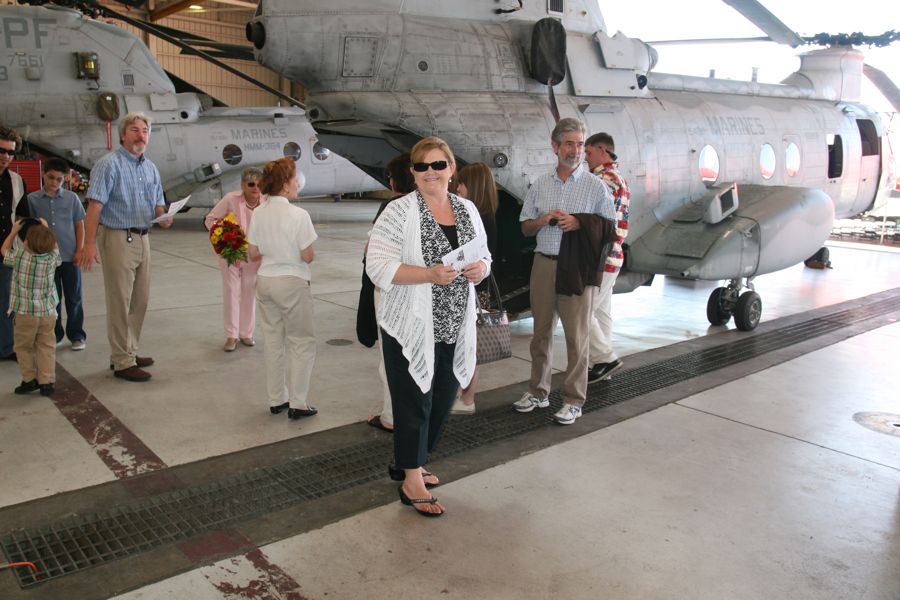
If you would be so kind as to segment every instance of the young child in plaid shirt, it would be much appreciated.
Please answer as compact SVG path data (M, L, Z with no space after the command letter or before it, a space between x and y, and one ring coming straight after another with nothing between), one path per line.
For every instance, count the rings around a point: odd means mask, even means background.
M10 292L9 313L15 313L14 347L22 375L22 383L13 391L18 394L25 394L38 389L42 395L49 396L55 392L55 355L56 339L54 329L56 321L56 307L59 301L54 281L55 270L61 263L55 236L42 219L40 223L33 222L27 229L23 248L12 248L15 239L25 222L20 220L13 224L11 232L0 248L4 264L13 268L12 283Z

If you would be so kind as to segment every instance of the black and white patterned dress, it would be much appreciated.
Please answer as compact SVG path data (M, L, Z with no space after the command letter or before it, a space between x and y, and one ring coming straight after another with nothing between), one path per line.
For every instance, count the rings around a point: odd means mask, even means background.
M440 264L443 257L457 247L471 241L476 235L468 212L461 201L454 194L448 194L455 220L458 242L457 246L453 246L435 219L420 193L417 192L418 207L420 212L422 254L426 265ZM446 286L432 284L432 305L435 342L455 343L464 317L469 291L469 284L465 277L459 276Z

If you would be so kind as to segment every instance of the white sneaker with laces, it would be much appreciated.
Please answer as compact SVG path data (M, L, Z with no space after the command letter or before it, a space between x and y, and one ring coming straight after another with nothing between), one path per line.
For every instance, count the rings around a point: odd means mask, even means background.
M576 419L582 415L582 409L577 406L569 404L563 404L562 408L553 415L554 419L560 424L565 425L569 425L574 423Z
M527 392L525 392L520 399L513 403L513 406L516 411L523 413L531 412L534 408L545 408L549 406L549 399L547 398L541 399L534 396Z
M83 340L77 340L73 342L72 341L71 348L73 351L79 351L84 350L86 346L86 342Z

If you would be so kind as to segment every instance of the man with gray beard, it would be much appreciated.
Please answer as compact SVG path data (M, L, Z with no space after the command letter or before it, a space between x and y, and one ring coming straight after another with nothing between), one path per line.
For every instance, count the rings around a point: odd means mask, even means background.
M606 185L583 166L585 127L577 119L565 118L560 120L552 132L551 143L558 160L555 170L538 178L526 194L520 217L522 231L525 236L537 236L537 242L530 282L530 300L534 321L531 345L532 368L529 389L513 406L520 413L548 407L552 366L552 337L558 318L562 321L566 342L568 362L562 393L564 405L553 417L557 422L565 425L572 424L581 414L586 397L589 350L589 320L595 288L588 285L580 295L558 294L556 286L557 264L563 233L578 230L581 226L576 214L584 213L597 215L611 221L615 219L613 199Z
M165 204L159 171L144 155L150 136L150 119L142 113L129 113L119 122L120 147L98 160L92 170L90 185L86 195L89 200L85 222L85 241L82 249L75 252L75 263L85 271L102 260L107 311L108 338L110 346L110 366L116 376L127 381L138 382L149 380L152 375L143 369L155 363L151 357L137 355L142 327L148 304L150 287L150 251L149 234L152 218L165 215ZM159 221L162 228L172 227L172 218Z

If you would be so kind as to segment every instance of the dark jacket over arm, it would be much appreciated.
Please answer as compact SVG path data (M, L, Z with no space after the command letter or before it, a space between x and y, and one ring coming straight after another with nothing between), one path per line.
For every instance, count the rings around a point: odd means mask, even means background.
M616 235L615 227L612 221L591 213L578 213L573 215L579 220L580 229L563 233L557 262L556 285L556 293L564 295L581 295L587 286L599 286L602 278L605 261Z

